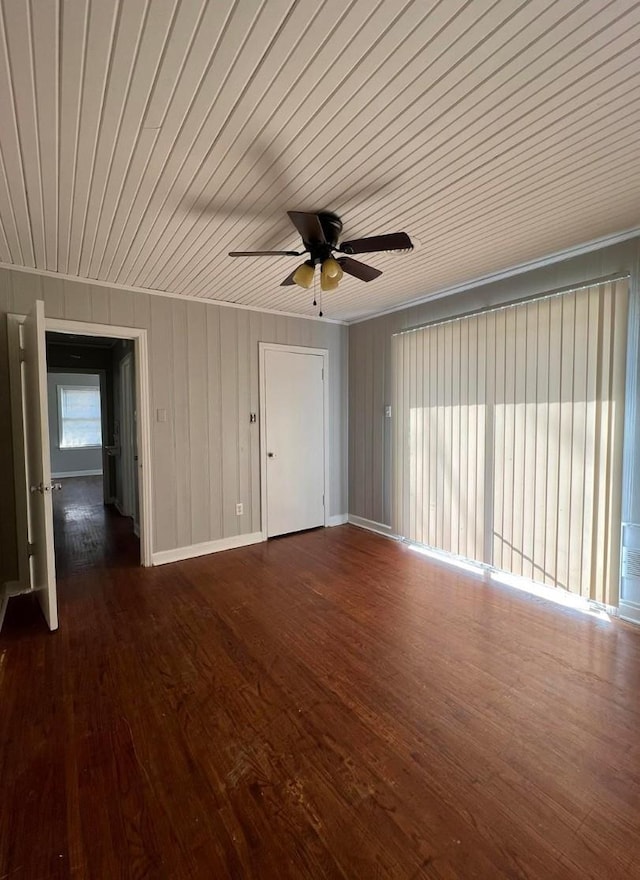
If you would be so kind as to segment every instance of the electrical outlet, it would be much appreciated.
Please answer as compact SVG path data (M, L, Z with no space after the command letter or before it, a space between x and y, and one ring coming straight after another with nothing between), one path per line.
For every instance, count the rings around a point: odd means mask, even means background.
M243 515L243 503L237 503L236 506L236 515L239 516Z

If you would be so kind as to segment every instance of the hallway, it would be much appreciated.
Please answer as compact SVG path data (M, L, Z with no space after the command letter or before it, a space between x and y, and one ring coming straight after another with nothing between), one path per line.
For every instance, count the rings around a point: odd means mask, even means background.
M132 518L121 516L112 505L105 505L103 501L103 476L75 477L57 480L62 486L62 490L53 493L54 532L57 579L72 578L74 574L86 574L87 570L117 567L138 566L140 559L139 541L133 531Z

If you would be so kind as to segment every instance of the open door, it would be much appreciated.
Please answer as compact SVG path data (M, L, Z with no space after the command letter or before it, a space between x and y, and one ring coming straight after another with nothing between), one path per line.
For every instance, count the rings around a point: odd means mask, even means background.
M53 630L58 629L58 620L53 525L52 490L48 418L46 352L44 303L38 300L22 325L21 354L21 378L28 530L30 587L35 591L49 628Z

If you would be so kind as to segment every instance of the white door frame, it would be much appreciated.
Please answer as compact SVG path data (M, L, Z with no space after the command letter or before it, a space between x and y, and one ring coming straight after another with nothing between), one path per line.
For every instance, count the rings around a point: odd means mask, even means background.
M76 321L46 317L46 330L68 334L133 340L135 357L135 391L137 418L140 554L142 566L152 566L152 504L151 435L148 342L146 329ZM19 460L21 456L14 456L16 472L16 506L19 521L25 503L19 496L24 485L24 474L19 471L24 466ZM14 449L22 449L22 426L17 424L20 420L12 419L13 425ZM24 555L26 538L22 524L17 522L19 560ZM26 316L20 315L7 315L10 328L22 322ZM9 335L9 348L10 354L18 334L13 330ZM12 405L14 392L12 388ZM19 571L21 580L23 572Z
M329 353L327 349L272 343L259 342L259 393L260 445L260 489L261 511L261 532L263 541L267 540L267 478L266 417L266 361L265 352L270 351L282 351L291 353L321 356L323 360L324 378L323 383L323 412L324 434L323 440L324 462L324 527L328 526L330 517L329 420Z

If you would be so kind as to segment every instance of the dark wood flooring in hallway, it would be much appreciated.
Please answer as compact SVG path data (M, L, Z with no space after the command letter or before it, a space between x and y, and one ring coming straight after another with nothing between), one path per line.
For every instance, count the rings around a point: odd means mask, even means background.
M62 491L53 493L54 530L57 573L63 584L67 576L80 575L88 570L112 566L138 566L140 559L139 542L133 531L132 518L121 516L112 505L105 505L103 499L103 476L88 476L55 480L62 485Z
M588 618L425 560L402 545L345 525L147 570L132 566L133 545L114 539L108 552L70 541L60 544L60 630L50 635L28 600L10 608L0 645L0 879L5 880L52 878L204 878L416 880L637 878L640 874L640 632L630 626Z

